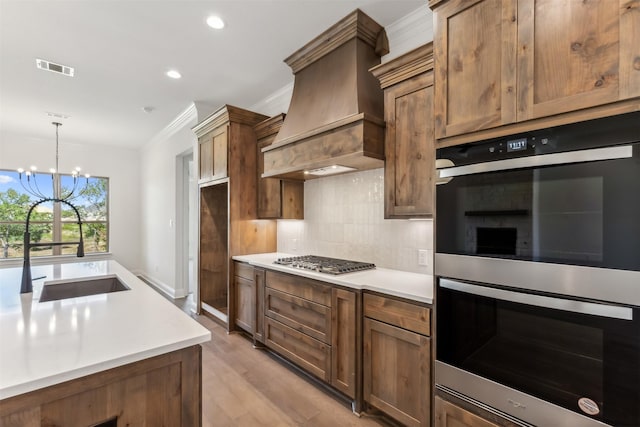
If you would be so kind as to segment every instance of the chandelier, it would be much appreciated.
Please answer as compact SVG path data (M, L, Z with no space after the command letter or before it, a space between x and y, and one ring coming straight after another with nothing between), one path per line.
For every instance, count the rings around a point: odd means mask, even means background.
M76 168L72 173L73 184L70 189L63 189L59 170L59 151L58 130L62 123L54 122L52 123L56 128L56 156L55 169L50 169L53 188L52 195L46 195L39 187L37 177L37 169L33 166L28 172L18 168L20 182L25 191L38 199L30 207L26 217L24 237L24 253L22 279L20 293L24 294L33 292L30 258L30 250L35 247L50 246L77 245L77 257L84 257L84 246L82 230L82 220L79 210L71 201L80 196L87 190L90 176L85 174L85 186L76 194L81 179L79 175L80 168ZM76 215L79 232L79 240L72 242L31 242L30 225L31 216L38 206L47 202L62 203L71 208Z
M48 171L52 181L52 194L48 195L40 189L37 177L43 174L38 172L36 167L32 166L28 171L22 168L18 169L20 184L27 193L39 199L46 199L50 201L69 201L75 199L83 194L87 189L89 182L90 174L84 174L84 187L81 183L82 178L80 174L81 168L77 167L71 172L72 184L70 188L64 189L60 179L55 179L59 174L59 128L62 124L58 122L51 122L56 128L56 153L55 168L52 168Z

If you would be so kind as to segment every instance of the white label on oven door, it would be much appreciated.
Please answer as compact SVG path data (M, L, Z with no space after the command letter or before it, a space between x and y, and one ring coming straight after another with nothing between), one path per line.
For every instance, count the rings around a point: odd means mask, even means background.
M583 412L589 415L597 415L601 412L596 402L586 397L583 397L578 400L578 405Z

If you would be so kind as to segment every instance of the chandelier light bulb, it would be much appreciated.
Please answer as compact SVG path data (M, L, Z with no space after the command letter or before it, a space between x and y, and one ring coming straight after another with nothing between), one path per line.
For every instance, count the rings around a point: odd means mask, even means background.
M54 181L53 194L46 194L39 189L37 176L41 175L37 171L37 167L34 165L27 170L20 168L16 170L20 175L20 183L26 192L41 200L34 202L38 204L45 200L68 203L67 202L82 196L89 186L89 174L84 175L86 179L84 183L79 182L81 167L77 166L70 172L73 179L72 185L68 188L62 186L62 179L59 175L59 152L58 129L62 124L57 122L51 122L56 127L55 152L55 168L49 168L48 171ZM25 177L23 180L23 172Z

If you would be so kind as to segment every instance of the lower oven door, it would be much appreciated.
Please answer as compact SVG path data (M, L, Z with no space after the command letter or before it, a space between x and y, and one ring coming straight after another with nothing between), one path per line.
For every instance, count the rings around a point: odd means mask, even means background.
M572 299L547 294L527 293L511 288L481 285L439 277L437 288L437 350L436 383L484 403L534 425L586 426L591 425L640 426L640 309L636 307Z

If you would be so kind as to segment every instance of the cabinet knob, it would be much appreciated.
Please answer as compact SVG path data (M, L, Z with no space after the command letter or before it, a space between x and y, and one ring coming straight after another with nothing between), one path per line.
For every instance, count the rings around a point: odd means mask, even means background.
M422 155L421 153L417 153L416 157L418 160L422 159Z

